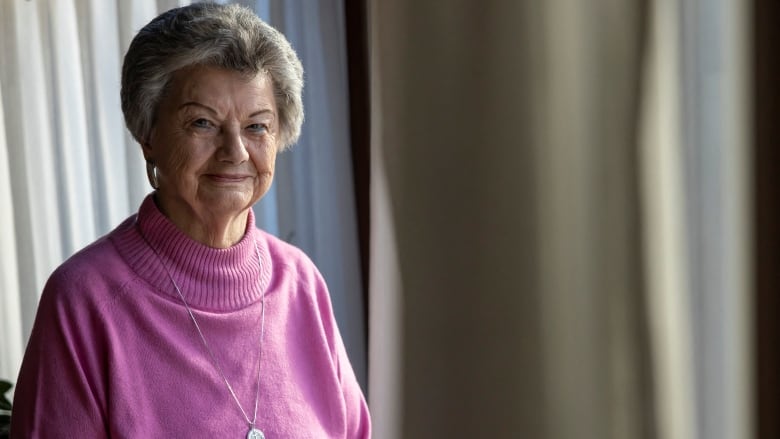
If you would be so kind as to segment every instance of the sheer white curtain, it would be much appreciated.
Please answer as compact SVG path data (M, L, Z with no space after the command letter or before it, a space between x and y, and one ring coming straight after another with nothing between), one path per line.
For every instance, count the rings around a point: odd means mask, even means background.
M140 148L125 130L119 102L120 71L123 54L136 31L162 10L191 3L185 0L6 0L0 3L0 97L0 261L0 378L15 380L25 342L29 334L41 289L50 272L69 255L117 225L124 218L135 211L149 190ZM365 383L365 349L355 216L349 152L346 64L344 42L343 7L338 0L324 0L313 4L259 1L242 2L287 34L307 70L304 103L307 117L300 143L278 159L276 184L256 208L259 225L303 248L320 268L331 289L337 318L359 378Z
M4 378L10 378L20 363L23 340L20 321L21 311L19 294L12 293L19 290L18 268L16 250L15 234L2 232L0 236L0 302L1 306L0 311L0 376ZM13 205L10 170L6 145L4 114L0 105L0 205L7 206ZM15 225L13 209L0 209L0 231L15 230ZM0 85L0 99L2 99L2 89Z
M645 260L648 288L647 298L651 327L659 437L667 438L744 438L753 436L753 360L751 255L751 213L749 102L750 47L748 41L749 8L739 0L657 0L651 3L652 27L644 93L645 103L642 142L642 196L644 212Z

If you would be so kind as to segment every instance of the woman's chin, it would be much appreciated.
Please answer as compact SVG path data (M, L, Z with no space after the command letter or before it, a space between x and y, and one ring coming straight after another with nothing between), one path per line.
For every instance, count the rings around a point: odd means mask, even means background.
M201 196L199 200L203 206L207 206L208 210L215 214L233 215L241 212L250 207L254 202L252 194L245 191L233 190L222 190L220 191L209 191Z

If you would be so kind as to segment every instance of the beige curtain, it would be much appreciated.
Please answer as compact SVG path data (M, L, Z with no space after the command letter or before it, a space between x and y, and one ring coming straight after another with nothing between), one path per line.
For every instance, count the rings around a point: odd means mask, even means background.
M543 0L429 1L370 2L373 121L370 398L377 438L487 437L492 438L749 438L749 371L746 303L745 218L729 212L730 202L710 213L735 219L724 228L736 264L707 267L729 273L733 288L723 291L724 303L740 305L721 315L694 306L712 299L706 289L689 281L689 263L697 244L685 232L704 195L691 190L683 159L695 162L715 153L729 171L723 183L730 201L744 199L744 124L726 133L726 150L687 155L682 141L684 101L668 98L685 89L686 80L672 73L682 71L680 56L689 40L674 37L685 24L679 0ZM718 336L699 330L718 315L726 317L728 344L713 351L720 358L737 355L725 369L709 369L692 349L698 340L713 344ZM726 4L727 50L739 50L740 19L731 1ZM702 394L714 385L729 403L702 404ZM738 74L724 83L738 94L744 75ZM737 410L720 417L702 415L726 407Z
M378 437L462 437L639 438L652 436L651 417L639 415L653 411L643 304L636 171L640 72L645 14L642 1L522 2L492 0L483 2L453 1L448 3L407 1L373 3L373 82L379 121L374 124L377 153L388 179L389 221L393 226L399 269L397 326L402 334L397 419L386 420L374 405ZM377 395L375 404L388 404Z

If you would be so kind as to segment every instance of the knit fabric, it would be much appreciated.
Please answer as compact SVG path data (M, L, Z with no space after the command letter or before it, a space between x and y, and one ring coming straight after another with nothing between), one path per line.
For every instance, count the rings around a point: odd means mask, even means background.
M249 418L253 417L258 363L260 359L260 385L256 424L268 438L370 438L370 420L366 403L349 362L335 322L326 285L313 263L298 249L254 227L251 209L244 239L229 249L212 249L191 239L160 213L150 195L135 214L105 236L69 259L52 274L44 289L15 392L11 434L13 438L61 437L84 438L160 438L164 437L245 438L249 427L202 341L167 272L176 280L206 339ZM260 341L261 298L265 292L265 332Z

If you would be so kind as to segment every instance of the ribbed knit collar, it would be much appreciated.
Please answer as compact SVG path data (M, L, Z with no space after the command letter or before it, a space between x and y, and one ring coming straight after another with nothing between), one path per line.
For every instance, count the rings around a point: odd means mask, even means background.
M135 271L163 294L170 296L175 300L179 299L169 275L173 278L191 307L211 311L229 311L243 308L254 302L259 301L270 277L270 261L266 241L254 225L254 213L249 210L245 235L239 242L230 248L222 249L211 248L194 240L177 228L156 206L153 196L149 194L143 202L132 227L117 236L117 245Z

